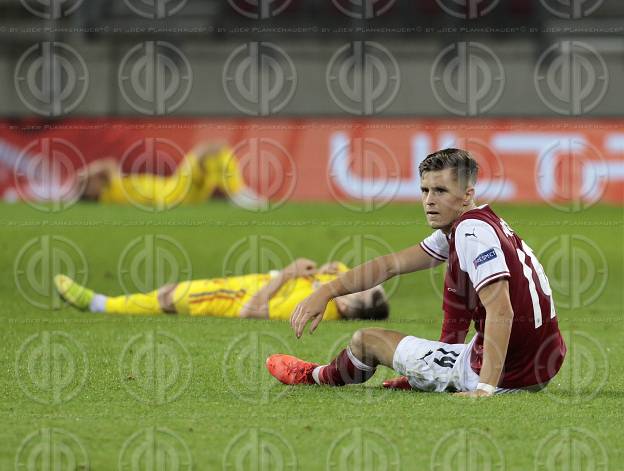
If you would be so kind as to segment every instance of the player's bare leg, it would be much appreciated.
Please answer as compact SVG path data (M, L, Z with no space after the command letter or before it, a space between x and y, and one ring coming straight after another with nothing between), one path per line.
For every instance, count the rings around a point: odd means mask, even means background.
M284 384L324 384L334 386L362 383L374 375L376 368L379 364L392 368L394 353L399 343L406 335L397 331L375 328L368 328L356 331L353 335L349 345L344 349L326 366L304 361L292 356L279 354L270 356L267 360L267 368L271 374Z
M405 334L384 329L370 328L361 330L355 333L361 332L360 338L356 339L360 342L351 341L350 348L357 358L365 358L364 362L368 364L373 364L374 360L366 361L368 357L379 359L378 363L393 369L393 364L394 353L398 344L405 336ZM396 389L412 389L406 376L402 376L382 382L385 388Z
M165 285L158 290L145 293L136 293L118 296L108 296L94 291L77 283L66 275L59 274L54 277L54 284L60 296L71 305L81 310L97 313L130 314L141 314L145 315L166 313L171 314L177 313L173 299L173 294L178 285L174 283Z
M400 332L386 329L376 328L365 328L355 332L350 342L349 347L354 356L359 359L368 366L375 367L380 364L387 367L392 368L394 353L398 344L407 335Z
M178 284L174 283L170 283L163 286L158 290L158 301L161 307L162 311L166 313L173 314L177 313L174 301L174 294Z

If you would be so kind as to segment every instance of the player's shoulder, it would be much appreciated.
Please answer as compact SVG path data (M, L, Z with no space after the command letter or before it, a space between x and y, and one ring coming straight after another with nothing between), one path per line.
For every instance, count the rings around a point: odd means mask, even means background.
M501 247L502 243L498 233L489 223L483 220L467 218L460 222L456 227L454 234L455 244L455 248L457 252L467 253L471 251L495 247Z
M489 234L495 234L495 225L499 218L487 204L485 204L464 213L455 221L454 228L454 232L457 238L462 234L466 237L478 237L476 234L477 231Z
M454 242L455 248L457 252L466 253L476 250L495 247L502 247L506 242L500 230L499 222L500 220L486 204L465 213L456 221L452 235Z

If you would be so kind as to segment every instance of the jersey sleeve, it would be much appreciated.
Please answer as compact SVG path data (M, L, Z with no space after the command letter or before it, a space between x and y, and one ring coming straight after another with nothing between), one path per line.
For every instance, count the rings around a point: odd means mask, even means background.
M434 258L441 261L446 261L448 258L449 246L445 235L442 231L438 229L420 243L421 248L429 255Z
M477 292L492 281L502 278L510 278L510 273L501 247L501 243L493 228L486 222L475 219L466 219L459 224L455 231L455 248L458 257L460 268L467 273L474 287Z

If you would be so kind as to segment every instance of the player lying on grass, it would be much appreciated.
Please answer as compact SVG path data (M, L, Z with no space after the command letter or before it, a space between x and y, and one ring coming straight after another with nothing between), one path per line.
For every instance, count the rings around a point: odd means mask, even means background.
M297 304L324 284L336 279L339 273L349 271L341 262L330 262L317 269L316 263L311 260L301 258L296 260L282 270L269 273L190 281L168 284L153 292L116 296L105 296L80 285L65 275L56 275L54 279L55 286L62 298L78 309L104 313L149 315L154 314L187 314L193 316L235 317L269 319L288 319ZM325 306L322 315L325 320L350 319L361 319L380 320L389 317L389 307L383 287L375 286L368 290L334 299Z
M465 396L489 396L497 392L541 389L552 379L561 367L567 349L559 330L549 282L540 264L527 244L486 204L477 207L474 199L478 165L467 152L457 149L445 149L427 156L419 167L423 204L427 222L435 231L421 243L397 253L376 258L345 273L320 288L300 303L292 314L291 323L297 337L301 337L308 321L312 332L318 325L326 305L333 298L368 289L395 276L430 268L446 261L448 265L444 285L443 305L446 335L452 342L430 341L395 331L373 328L362 329L355 332L348 346L328 365L320 365L285 355L273 355L266 360L269 373L285 384L323 384L335 386L366 382L380 364L403 374L411 387L426 391L456 391ZM471 320L477 332L467 346L463 341Z
M209 144L197 145L178 165L175 172L170 175L159 175L152 173L134 173L126 175L122 174L117 161L112 158L102 159L89 164L78 176L80 187L85 186L81 199L114 204L130 204L159 209L169 208L182 204L195 204L205 202L215 196L227 197L241 207L253 208L265 204L265 200L248 187L243 180L237 160L229 147L223 144Z

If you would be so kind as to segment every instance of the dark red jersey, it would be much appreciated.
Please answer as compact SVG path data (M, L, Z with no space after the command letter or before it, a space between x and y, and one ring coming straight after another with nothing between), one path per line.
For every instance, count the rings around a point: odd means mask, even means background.
M438 230L420 244L422 248L433 257L448 262L444 288L443 305L445 316L441 340L448 343L463 342L470 321L474 321L476 336L471 355L471 366L476 373L480 373L482 357L486 312L477 294L480 289L496 280L507 279L514 318L503 372L498 386L505 388L519 388L547 382L558 372L565 356L566 347L558 327L556 312L549 283L541 265L527 244L500 218L486 204L465 213L455 221L448 236Z

